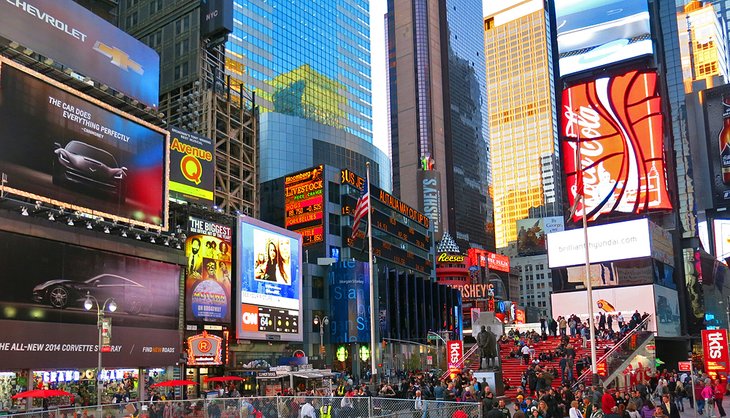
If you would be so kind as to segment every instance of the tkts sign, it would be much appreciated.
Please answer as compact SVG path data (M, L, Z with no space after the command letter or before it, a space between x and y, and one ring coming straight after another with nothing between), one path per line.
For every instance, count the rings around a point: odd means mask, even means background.
M585 199L576 209L573 219L577 221L586 209L589 219L594 220L602 214L615 212L638 213L659 209L672 209L667 190L663 146L663 117L657 85L657 74L652 71L631 71L620 76L606 77L573 86L563 91L563 108L561 122L561 139L570 205L574 205L578 195L582 193Z
M454 374L460 372L460 362L462 358L463 354L463 345L462 341L458 340L451 340L447 342L447 354L448 366L450 373Z
M712 378L716 378L717 374L727 375L730 370L730 363L728 349L727 329L718 329L716 330L702 330L702 338L705 370Z

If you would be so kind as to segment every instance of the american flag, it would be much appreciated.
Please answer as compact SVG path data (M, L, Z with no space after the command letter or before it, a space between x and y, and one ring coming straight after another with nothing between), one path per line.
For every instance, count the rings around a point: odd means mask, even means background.
M353 222L351 238L354 240L357 236L359 229L359 225L362 218L366 216L368 212L369 208L369 179L365 180L361 195L357 202L354 212L354 222Z

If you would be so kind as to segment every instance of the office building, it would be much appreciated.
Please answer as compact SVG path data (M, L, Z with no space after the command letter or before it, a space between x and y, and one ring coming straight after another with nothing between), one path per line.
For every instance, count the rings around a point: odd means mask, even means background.
M234 29L226 44L225 71L235 85L242 85L244 90L254 92L259 110L259 182L262 183L317 164L326 164L338 167L350 167L364 174L367 161L372 164L372 175L385 190L390 190L390 161L386 154L372 144L369 16L367 0L307 2L244 0L234 0Z
M552 275L551 271L548 267L548 259L546 254L525 256L511 258L512 267L517 270L520 277L519 282L519 299L513 297L513 301L524 307L532 307L538 310L540 317L550 318L552 314L550 294L552 293Z
M495 246L502 249L517 239L517 221L531 214L538 217L562 214L562 199L559 186L558 145L556 103L553 81L553 59L551 54L549 15L542 0L526 0L502 6L492 6L484 19L488 109L489 117L491 172L494 212Z
M386 27L388 44L390 125L394 194L408 204L426 213L433 222L436 241L447 231L462 248L493 248L493 241L487 231L492 209L488 194L488 136L486 122L483 34L481 30L482 2L477 0L405 1L389 0Z
M685 92L690 93L692 89L692 81L703 80L711 81L713 77L720 76L726 83L728 75L727 35L713 5L694 0L677 10L677 25L682 62L682 77L685 84Z

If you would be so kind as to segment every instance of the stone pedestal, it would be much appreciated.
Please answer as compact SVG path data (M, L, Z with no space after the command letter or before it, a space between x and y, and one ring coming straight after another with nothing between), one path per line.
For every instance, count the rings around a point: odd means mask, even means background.
M484 370L481 370L473 372L473 377L475 377L479 383L484 383L484 380L488 384L495 396L502 396L504 393L503 375L501 370L489 371Z

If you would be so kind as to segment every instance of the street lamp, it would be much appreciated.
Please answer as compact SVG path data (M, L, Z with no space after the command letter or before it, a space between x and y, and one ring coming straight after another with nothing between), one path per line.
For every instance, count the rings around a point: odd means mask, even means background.
M96 298L87 291L86 297L84 303L84 309L87 311L91 311L95 306L97 313L98 343L97 381L97 405L101 405L102 390L100 377L102 364L102 346L104 311L105 309L112 313L117 310L117 305L113 298L107 298L101 306Z
M436 337L435 342L436 340L436 368L440 368L440 354L439 341L443 341L444 345L445 348L447 344L445 340L439 333L432 331L428 330L427 336L434 336Z
M323 356L326 365L326 351L323 343L324 329L325 326L328 326L329 322L328 316L323 316L320 320L320 318L317 314L313 319L314 325L319 325L320 343L320 352ZM321 321L321 326L320 324Z

